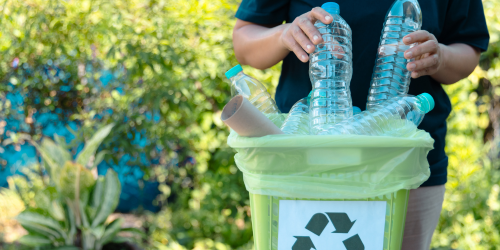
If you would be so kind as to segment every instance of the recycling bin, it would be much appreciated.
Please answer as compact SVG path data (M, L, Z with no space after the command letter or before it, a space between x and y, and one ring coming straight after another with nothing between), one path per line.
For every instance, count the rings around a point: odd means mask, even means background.
M349 135L312 136L308 135L272 135L256 138L241 137L232 131L228 139L228 145L236 150L235 161L238 168L242 171L246 188L250 194L251 215L255 250L276 250L345 249L349 250L376 249L392 250L401 249L403 233L409 194L409 190L419 187L430 175L427 153L433 148L433 140L428 133L419 130L409 138Z

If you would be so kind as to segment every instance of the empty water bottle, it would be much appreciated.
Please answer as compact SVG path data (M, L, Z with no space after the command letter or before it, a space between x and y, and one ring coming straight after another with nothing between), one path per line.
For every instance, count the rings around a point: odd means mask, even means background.
M280 126L285 118L282 115L275 102L270 95L264 85L255 79L243 73L241 65L236 65L225 73L226 77L231 81L231 93L233 98L236 95L241 95L246 98L263 113L276 124Z
M352 101L349 87L352 75L352 33L350 28L346 21L339 16L339 5L333 2L329 2L322 5L322 8L332 15L333 21L329 24L324 24L318 20L314 25L322 35L324 42L315 46L315 50L310 56L309 74L313 89L310 104L311 127L313 135L336 123L352 116Z
M385 22L383 28L378 51L367 102L367 109L369 110L383 102L397 95L403 95L407 93L409 88L411 72L407 70L406 65L410 60L404 59L404 52L416 44L406 45L402 42L403 37L415 31L420 30L422 23L422 15L420 7L417 0L396 0L392 5L386 16Z
M366 111L359 115L343 121L334 125L322 133L327 134L347 134L370 135L376 135L407 136L408 132L415 131L417 126L420 124L424 117L424 115L433 109L435 104L433 98L428 93L424 93L417 96L412 96L408 95L395 97L368 111Z
M309 135L310 133L309 109L309 104L310 96L301 99L294 104L290 110L282 126L281 125L281 130L286 134Z

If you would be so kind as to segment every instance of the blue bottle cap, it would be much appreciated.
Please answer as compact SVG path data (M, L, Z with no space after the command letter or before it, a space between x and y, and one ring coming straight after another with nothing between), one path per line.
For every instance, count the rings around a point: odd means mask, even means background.
M326 2L320 7L322 8L326 11L331 14L338 14L340 13L339 6L337 3L333 2Z
M237 74L242 71L242 68L239 64L235 66L229 70L225 73L225 76L229 79Z
M420 100L422 106L422 111L424 111L426 113L430 112L435 106L435 104L434 100L430 94L426 93L423 93L417 96L418 97L416 98Z
M353 106L353 114L361 113L362 111L359 107Z

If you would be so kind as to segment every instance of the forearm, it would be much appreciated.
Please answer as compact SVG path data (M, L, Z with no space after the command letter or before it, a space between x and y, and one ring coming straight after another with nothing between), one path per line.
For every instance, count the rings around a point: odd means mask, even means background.
M258 69L266 69L276 64L285 58L290 52L287 48L284 47L280 41L281 34L284 29L286 24L270 28L254 24L246 24L239 27L237 22L237 25L233 32L233 42L235 54L238 61L242 64L249 65Z
M455 44L447 45L439 44L441 52L443 57L443 61L442 65L437 72L430 76L438 82L444 84L452 84L470 75L478 64L480 52L476 49L471 46L460 43Z

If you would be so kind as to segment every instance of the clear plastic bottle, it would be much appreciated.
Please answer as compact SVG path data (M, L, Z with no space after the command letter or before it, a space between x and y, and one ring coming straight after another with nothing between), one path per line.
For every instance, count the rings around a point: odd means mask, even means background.
M294 104L290 110L282 126L281 125L281 129L285 134L308 135L310 134L309 105L310 96L301 99Z
M328 25L318 21L314 24L322 36L324 42L315 46L315 50L310 56L309 74L312 85L313 91L310 103L311 134L316 134L328 127L336 123L352 116L352 104L351 93L349 87L352 75L352 34L351 29L344 19L339 15L339 5L333 2L329 2L322 5L322 7L333 16L333 21Z
M424 93L417 96L408 95L395 97L374 108L359 115L343 121L332 126L328 130L323 132L325 134L348 134L369 135L382 136L380 135L405 136L407 131L414 131L424 118L424 115L433 109L435 104L433 98L428 93Z
M406 45L402 42L403 37L415 31L420 30L422 23L422 15L420 7L417 0L396 0L392 5L386 16L385 22L383 28L371 82L367 102L367 111L383 102L395 96L407 94L410 83L411 72L407 70L406 65L410 60L404 59L404 52L416 44Z
M240 65L236 65L225 73L226 77L231 81L231 93L232 97L237 95L241 95L246 98L263 113L276 124L280 127L283 122L284 118L282 115L275 102L270 95L264 85L255 79L243 73L242 67Z

